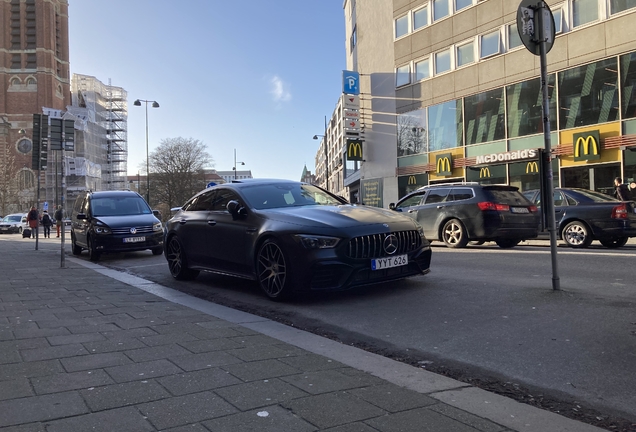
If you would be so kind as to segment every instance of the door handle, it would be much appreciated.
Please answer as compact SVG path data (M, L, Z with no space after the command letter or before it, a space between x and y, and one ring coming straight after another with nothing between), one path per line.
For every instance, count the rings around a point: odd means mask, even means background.
M184 225L187 221L186 219L181 219L179 222L180 225Z
M214 220L209 220L208 219L207 224L211 226L214 226L218 223Z

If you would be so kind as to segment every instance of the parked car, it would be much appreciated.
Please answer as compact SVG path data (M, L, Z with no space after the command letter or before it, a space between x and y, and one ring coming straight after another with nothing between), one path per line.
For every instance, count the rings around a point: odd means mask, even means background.
M557 234L568 246L575 248L584 248L589 246L593 240L598 240L604 246L610 248L616 248L624 246L630 237L636 237L636 221L635 202L622 202L606 194L585 189L575 188L554 188L554 203ZM538 207L541 206L539 190L524 191L524 195ZM540 233L540 237L549 237L548 231Z
M194 279L202 270L256 281L264 293L271 299L282 300L294 293L339 290L429 273L431 250L419 224L411 218L380 208L351 205L343 199L316 186L296 181L265 179L246 179L211 187L197 194L178 210L167 223L166 232L165 254L170 272L178 280Z
M0 222L0 233L6 234L15 233L22 233L23 229L28 227L26 218L27 214L25 213L16 213L14 214L10 214L4 217Z
M102 253L111 253L137 251L150 249L155 256L163 253L163 230L161 222L155 217L151 209L141 195L132 191L102 191L96 192L84 191L78 196L73 207L71 217L71 233L72 253L79 256L84 248L88 251L90 261L97 261Z
M449 248L463 248L470 242L482 243L486 241L494 241L502 248L510 248L516 246L520 241L537 237L540 218L537 208L520 193L517 187L506 185L483 185L473 182L440 184L424 186L404 197L395 204L391 203L389 208L399 213L405 213L418 221L423 228L426 238L432 241L443 241Z

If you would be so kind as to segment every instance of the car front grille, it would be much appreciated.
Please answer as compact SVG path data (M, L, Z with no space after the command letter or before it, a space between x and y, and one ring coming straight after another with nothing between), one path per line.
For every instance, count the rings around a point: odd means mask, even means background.
M356 237L350 240L348 247L347 254L350 258L359 259L363 259L376 258L403 254L411 252L420 248L422 244L422 238L417 230L403 231L389 233L385 233ZM397 239L397 250L393 253L389 255L384 248L384 243L387 236L393 234Z
M129 235L144 234L153 233L153 227L151 226L138 226L133 228L137 229L136 230L136 234L132 234L130 230L134 227L128 227L112 228L111 231L113 234L122 235Z

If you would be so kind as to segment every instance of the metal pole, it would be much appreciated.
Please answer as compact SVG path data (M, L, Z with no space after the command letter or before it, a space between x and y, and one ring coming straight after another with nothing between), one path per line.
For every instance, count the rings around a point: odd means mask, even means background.
M327 119L325 115L324 120L324 124L325 128L324 132L324 136L323 138L324 140L323 145L324 143L325 163L326 186L326 190L329 191L329 169L328 165L329 163L328 158L327 137Z
M148 204L149 206L150 204L150 197L149 193L150 189L150 184L149 161L149 154L148 131L148 101L145 101L145 111L146 133L146 155L147 159L146 163L147 167L147 183L146 200Z
M560 281L558 273L557 250L557 236L554 205L553 172L552 167L551 144L549 113L549 101L548 88L547 65L546 40L545 29L543 23L545 3L542 0L535 11L539 16L538 24L539 30L538 35L540 47L540 58L543 116L545 157L546 175L546 183L548 194L545 198L545 203L547 204L548 222L548 229L550 236L550 243L552 267L552 282L553 290L560 290Z
M234 166L233 164L234 172L234 177L235 181L237 179L237 175L236 156L236 149L234 149Z
M61 179L62 187L61 195L62 207L62 222L60 227L61 231L61 263L60 267L65 269L65 206L65 189L66 185L64 165L64 156L65 142L63 142L61 152L62 166L61 173L62 181ZM57 157L57 151L56 153L56 159Z
M39 136L39 140L40 144L38 153L37 188L36 208L39 218L40 191L41 164L41 158L42 152L41 154L42 144L42 120L40 120ZM35 250L38 250L39 244L39 220L36 221L38 225L36 229L36 235ZM42 118L42 116L39 117Z

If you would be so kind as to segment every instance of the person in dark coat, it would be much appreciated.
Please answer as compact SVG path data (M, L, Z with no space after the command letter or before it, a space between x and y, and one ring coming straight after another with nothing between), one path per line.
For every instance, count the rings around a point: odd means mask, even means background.
M31 230L31 238L36 238L37 236L39 224L39 214L35 206L33 206L27 215L27 222Z
M614 196L618 199L622 201L629 201L630 199L630 194L628 189L626 185L622 183L622 178L618 177L616 177L614 181L615 189L615 191Z
M42 223L44 230L44 238L50 238L51 228L53 224L53 222L47 210L43 211L42 219Z

